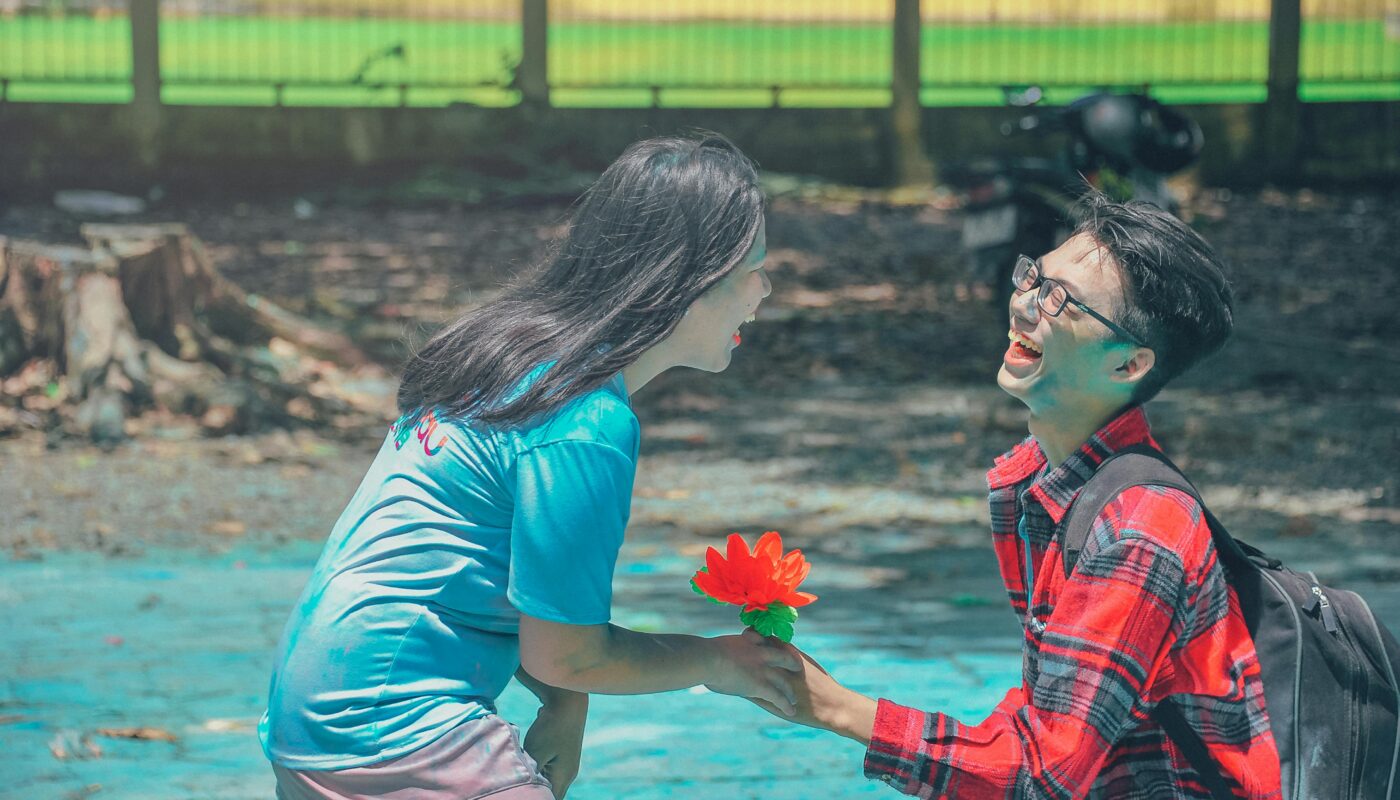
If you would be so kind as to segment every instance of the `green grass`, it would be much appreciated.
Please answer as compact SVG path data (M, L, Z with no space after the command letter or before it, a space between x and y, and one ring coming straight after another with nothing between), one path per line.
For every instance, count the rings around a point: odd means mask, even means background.
M409 105L443 105L454 102L509 106L518 98L506 85L519 51L519 26L509 22L359 18L198 18L168 18L161 23L164 99L169 103L267 105L275 101L274 84L288 84L281 99L288 105L395 105L401 102L398 86L407 83ZM652 85L661 87L662 106L766 106L774 101L768 86L784 86L780 101L785 106L880 106L889 103L890 30L884 25L767 25L713 22L680 24L577 22L551 26L550 72L556 106L644 106L653 103ZM924 30L923 99L927 105L1000 105L1000 84L1042 83L1057 87L1049 98L1063 101L1093 86L1151 84L1160 96L1174 102L1230 102L1262 99L1267 60L1267 23L1250 21L1137 25L928 25ZM9 98L18 101L123 102L129 98L130 51L126 18L0 18L0 77L10 78ZM1302 59L1305 100L1400 98L1400 39L1387 39L1382 21L1306 22ZM371 58L402 44L404 57ZM360 85L351 80L369 62ZM491 82L489 87L450 86Z

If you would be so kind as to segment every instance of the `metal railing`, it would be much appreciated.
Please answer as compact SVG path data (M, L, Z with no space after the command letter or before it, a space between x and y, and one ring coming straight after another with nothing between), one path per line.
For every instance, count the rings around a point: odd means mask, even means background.
M56 4L27 0L0 0L0 98L89 102L125 102L131 99L132 54L127 5L123 0L69 0Z
M531 99L563 106L792 106L879 107L891 104L894 0L548 0L514 0L129 0L160 4L152 35L160 101L168 104L271 105L509 105ZM1145 87L1176 102L1264 100L1269 69L1271 0L922 0L918 80L923 105L998 105L1005 85L1042 84L1052 102L1094 87ZM143 24L124 0L0 0L0 99L12 101L128 102L133 98L133 30ZM1303 99L1400 99L1400 0L1306 0L1297 44L1299 92Z
M1300 64L1301 92L1303 99L1365 99L1378 94L1387 99L1400 99L1400 0L1317 0L1305 4L1301 31Z
M559 3L550 16L549 80L552 100L558 105L794 105L877 106L889 104L893 31L890 3L860 4L748 2L669 3L589 2Z

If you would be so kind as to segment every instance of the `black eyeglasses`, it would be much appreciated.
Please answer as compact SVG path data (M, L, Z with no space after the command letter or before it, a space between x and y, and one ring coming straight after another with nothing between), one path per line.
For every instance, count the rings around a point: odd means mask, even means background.
M1013 285L1018 293L1028 292L1039 286L1036 302L1041 311L1052 318L1058 316L1067 304L1071 304L1081 311L1096 319L1117 335L1136 345L1144 346L1139 338L1077 299L1058 281L1052 278L1043 277L1038 259L1033 259L1021 254L1017 260L1012 279Z

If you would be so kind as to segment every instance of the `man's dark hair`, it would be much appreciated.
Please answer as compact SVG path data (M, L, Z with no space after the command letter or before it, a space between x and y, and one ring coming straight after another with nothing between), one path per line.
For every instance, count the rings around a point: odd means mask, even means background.
M1115 319L1155 353L1155 364L1136 389L1132 402L1143 403L1157 395L1167 383L1222 347L1233 331L1233 296L1221 258L1200 235L1176 217L1154 205L1142 202L1115 203L1098 193L1091 193L1079 205L1076 215L1078 223L1075 233L1089 235L1108 253L1122 276L1126 298Z

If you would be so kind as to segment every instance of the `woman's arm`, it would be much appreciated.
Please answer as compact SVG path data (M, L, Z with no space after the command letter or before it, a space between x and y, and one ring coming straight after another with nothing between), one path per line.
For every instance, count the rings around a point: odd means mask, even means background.
M555 798L562 800L579 772L581 760L581 750L588 709L588 695L551 686L536 679L523 668L517 670L515 677L542 702L535 720L529 728L523 743L524 748L536 762L541 772L550 782Z
M687 635L642 633L611 625L571 625L545 621L522 613L520 623L520 651L523 670L547 684L572 691L605 694L644 694L675 690L703 684L716 692L765 700L788 715L794 711L794 694L790 682L802 663L789 651L768 645L758 633L708 638Z
M557 704L587 702L587 694L557 687L543 682L528 673L522 665L515 674L515 678L533 694L540 702L548 704Z

